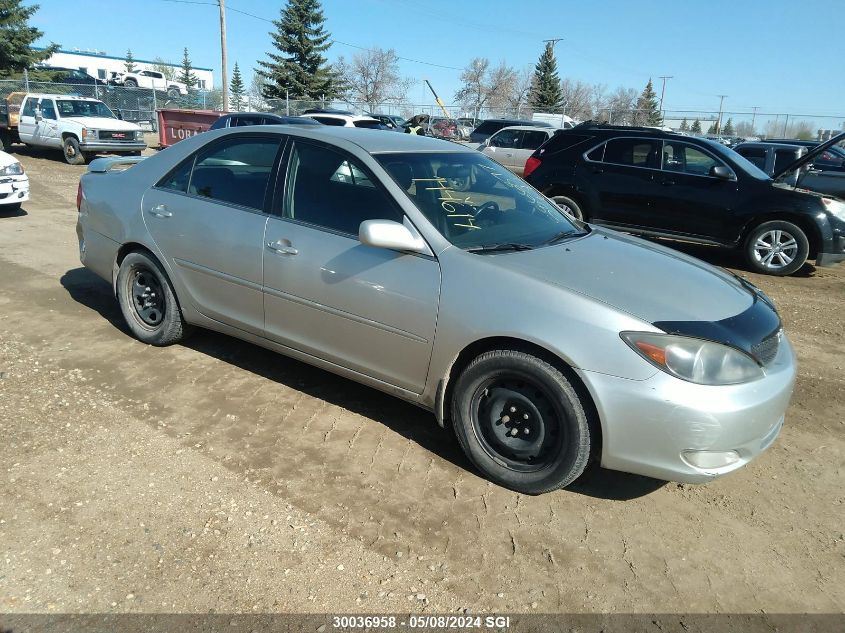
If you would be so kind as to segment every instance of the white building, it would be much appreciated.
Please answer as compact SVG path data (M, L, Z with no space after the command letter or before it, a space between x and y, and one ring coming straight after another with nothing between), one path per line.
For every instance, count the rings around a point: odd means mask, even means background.
M72 50L60 50L42 63L51 66L80 70L94 77L105 80L109 77L111 72L125 72L125 57L107 55L101 51L88 51L76 49ZM198 79L197 88L207 90L213 88L213 80L212 69L206 68L192 67L192 71ZM134 64L138 70L154 70L157 65L171 66L176 74L181 70L181 64L163 63L146 60L134 59ZM38 50L44 50L38 47L32 47Z

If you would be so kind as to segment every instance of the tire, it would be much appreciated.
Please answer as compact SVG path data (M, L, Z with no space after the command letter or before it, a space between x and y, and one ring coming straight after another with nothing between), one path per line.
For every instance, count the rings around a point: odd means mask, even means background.
M792 274L801 268L807 260L809 253L809 241L804 231L793 223L777 220L762 223L750 231L744 245L744 252L746 260L753 271L764 274L779 276L784 276Z
M117 296L123 316L132 334L144 343L156 346L167 346L181 341L191 333L191 329L184 319L174 291L167 276L157 261L147 253L136 251L126 256L120 266L117 278Z
M587 221L583 210L576 201L566 196L559 195L557 196L552 196L551 199L561 210L578 220Z
M64 157L67 163L73 165L85 165L88 157L80 149L78 141L75 137L69 136L63 140L63 151Z
M6 131L0 131L0 151L11 152L11 138L10 134Z
M14 203L12 204L0 205L0 214L16 213L20 211L22 207L22 203Z
M178 88L172 87L167 90L167 96L172 99L176 99L180 96L180 92Z
M459 376L452 391L452 422L458 440L471 462L493 482L522 493L540 494L564 487L575 481L584 471L590 458L591 442L590 426L584 408L576 391L561 371L543 360L525 352L503 349L484 353L471 362Z
M124 87L130 88L134 88L138 86L137 82L133 79L126 79L124 82Z

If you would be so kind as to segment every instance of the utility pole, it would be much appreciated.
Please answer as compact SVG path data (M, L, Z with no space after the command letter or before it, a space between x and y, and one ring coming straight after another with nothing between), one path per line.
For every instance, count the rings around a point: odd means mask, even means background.
M660 108L662 119L665 119L665 115L663 112L663 106L665 91L666 84L667 80L672 79L674 76L661 76L658 78L662 80L662 86L659 110Z
M218 0L220 15L221 60L222 62L221 69L222 91L222 110L227 113L229 109L228 92L227 65L226 23L225 14L225 0Z
M751 108L753 109L752 120L751 125L752 133L756 131L755 130L756 113L759 107L755 106Z
M724 99L729 95L716 95L720 97L720 104L718 118L717 122L718 134L721 138L722 130L722 126L723 104Z
M553 38L549 39L541 40L545 43L550 43L553 48L558 42L563 41L563 38Z

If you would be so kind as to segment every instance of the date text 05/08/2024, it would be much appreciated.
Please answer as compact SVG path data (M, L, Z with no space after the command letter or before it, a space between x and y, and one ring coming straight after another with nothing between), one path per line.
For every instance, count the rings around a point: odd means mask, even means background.
M389 616L385 615L375 616L352 615L348 616L333 616L332 621L333 628L338 629L383 628L388 629L400 627L405 628L438 628L457 629L492 628L505 629L510 627L510 616L450 615L410 615L406 617Z

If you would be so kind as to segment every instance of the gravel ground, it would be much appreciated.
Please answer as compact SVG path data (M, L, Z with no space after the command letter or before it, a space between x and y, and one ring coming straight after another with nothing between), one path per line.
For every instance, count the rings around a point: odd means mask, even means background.
M783 434L768 452L744 470L704 486L677 485L598 469L570 490L532 498L498 488L475 474L452 438L425 412L369 389L245 343L203 331L182 345L162 349L143 346L128 335L108 285L79 267L74 229L76 183L84 168L65 165L56 155L19 152L32 182L32 200L19 215L0 212L0 424L4 451L0 482L0 611L8 613L265 612L599 612L844 612L845 603L845 538L842 518L845 411L845 266L817 270L809 266L798 276L779 280L743 272L735 256L691 247L688 251L743 273L776 301L799 356L800 376Z

